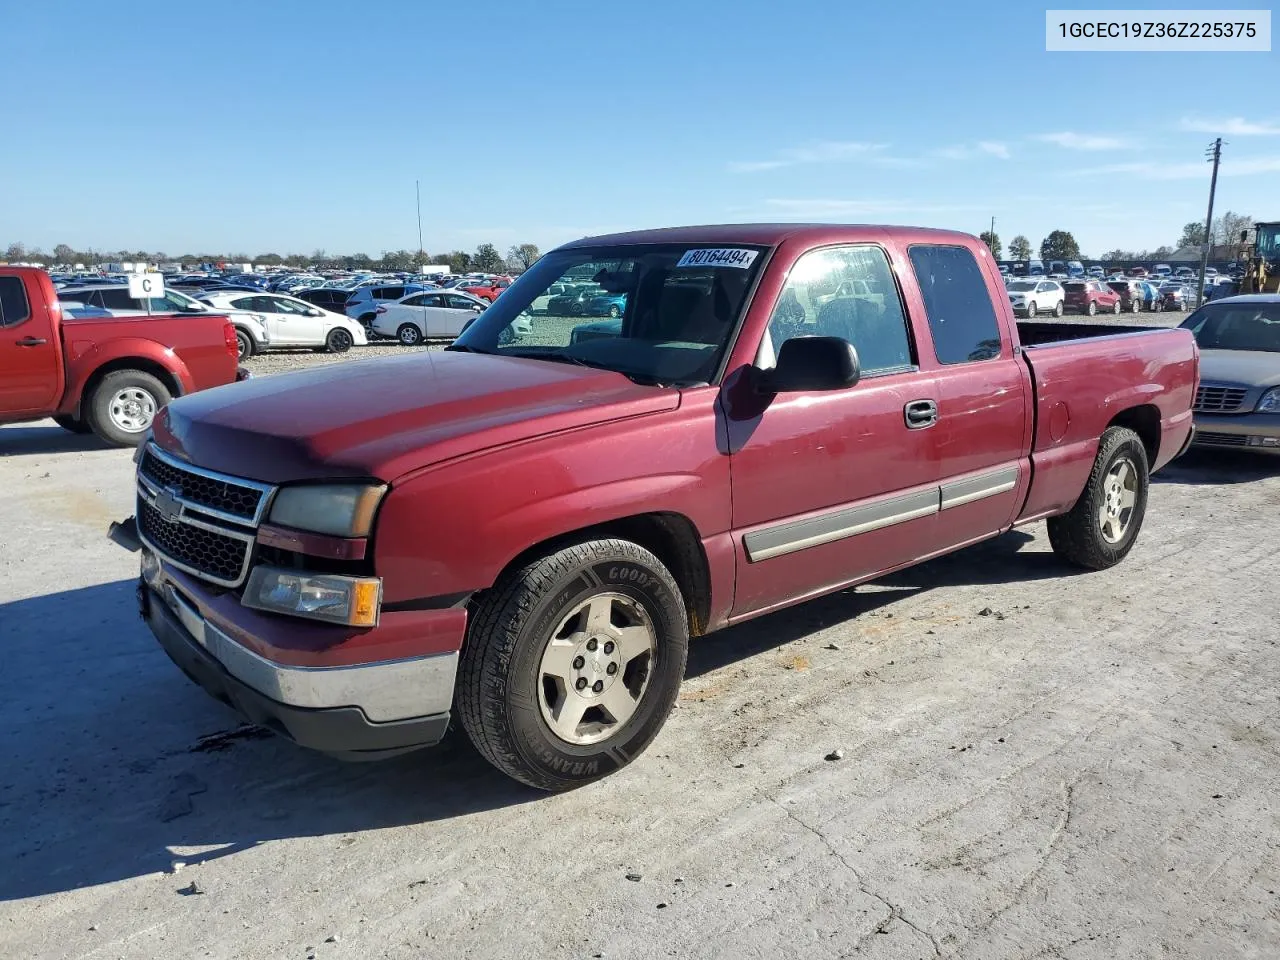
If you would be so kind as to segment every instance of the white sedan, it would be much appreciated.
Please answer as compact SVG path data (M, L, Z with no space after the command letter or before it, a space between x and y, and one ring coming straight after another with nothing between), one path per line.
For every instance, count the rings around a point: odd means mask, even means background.
M460 291L442 290L415 293L393 302L386 302L378 306L371 328L376 334L397 339L402 344L412 346L429 339L455 339L466 325L490 305L486 301Z
M267 328L271 347L309 347L339 353L349 350L352 345L367 345L368 339L362 325L343 314L328 311L300 299L280 294L229 291L225 292L212 292L200 298L215 309L248 311L261 320Z
M1061 284L1054 280L1029 278L1012 281L1006 287L1014 313L1032 318L1041 313L1050 313L1060 317L1064 314L1065 300L1065 292Z

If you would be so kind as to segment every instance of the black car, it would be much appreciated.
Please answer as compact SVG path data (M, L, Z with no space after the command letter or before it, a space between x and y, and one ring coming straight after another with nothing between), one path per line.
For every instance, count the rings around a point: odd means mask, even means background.
M293 296L326 310L337 313L345 313L345 305L351 294L351 290L339 288L312 288L296 292Z

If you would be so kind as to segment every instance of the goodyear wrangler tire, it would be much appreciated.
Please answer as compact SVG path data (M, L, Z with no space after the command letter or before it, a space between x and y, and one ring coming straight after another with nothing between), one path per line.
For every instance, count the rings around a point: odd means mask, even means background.
M569 546L507 573L476 603L461 656L456 697L461 724L480 753L502 772L532 787L561 792L597 780L626 765L645 749L661 729L674 704L686 666L689 626L684 601L675 579L655 555L634 543L610 538Z

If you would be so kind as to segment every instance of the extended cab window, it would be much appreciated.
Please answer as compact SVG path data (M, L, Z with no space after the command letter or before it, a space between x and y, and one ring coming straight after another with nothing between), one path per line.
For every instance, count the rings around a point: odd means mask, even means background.
M30 315L29 304L22 278L14 276L0 277L0 327L7 327L14 326L28 319Z
M830 336L842 338L855 346L863 376L910 368L914 362L904 311L886 255L879 246L861 244L817 249L802 255L793 266L770 319L768 334L775 354L788 338L807 336Z
M966 247L943 245L915 245L909 248L909 256L922 293L938 363L950 364L989 360L1000 356L1001 344L998 324L983 273L973 255Z

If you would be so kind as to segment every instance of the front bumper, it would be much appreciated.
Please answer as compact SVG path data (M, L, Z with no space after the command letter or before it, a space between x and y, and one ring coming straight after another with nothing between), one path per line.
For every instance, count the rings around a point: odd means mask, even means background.
M262 637L275 624L294 631L312 628L320 635L327 627L242 609L243 622L225 621L217 610L196 600L201 584L160 564L146 564L137 590L140 613L167 654L184 673L216 699L234 708L246 721L266 727L307 748L349 760L378 759L433 745L443 737L448 726L459 653L447 652L347 664L319 666L278 662L249 646L269 646ZM130 532L126 524L113 529L113 539L127 546ZM259 636L247 636L244 626L257 623Z
M1202 448L1212 447L1244 450L1261 453L1280 454L1280 414L1254 413L1246 413L1232 415L1195 414L1196 434L1192 445Z

